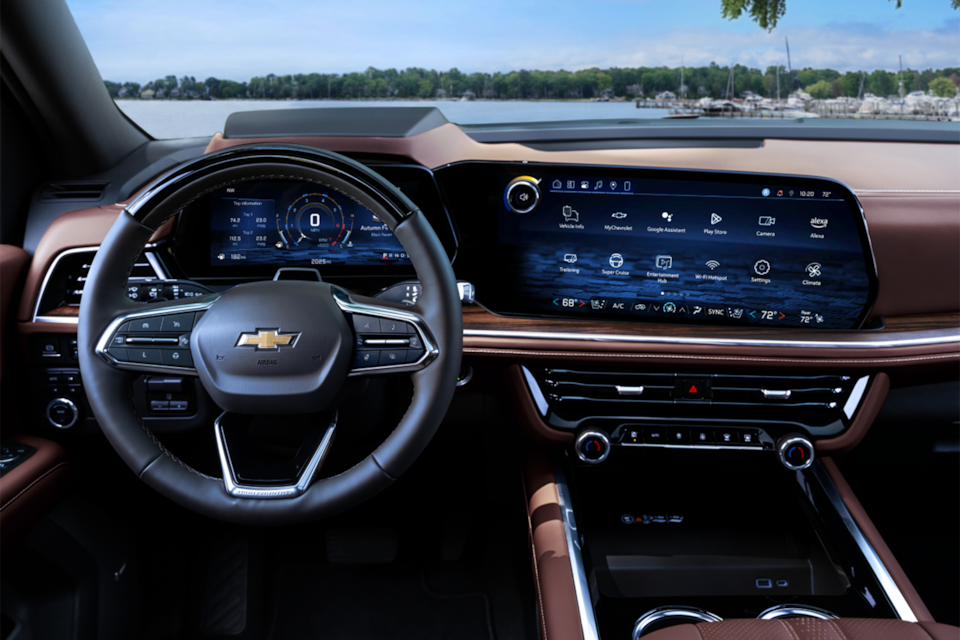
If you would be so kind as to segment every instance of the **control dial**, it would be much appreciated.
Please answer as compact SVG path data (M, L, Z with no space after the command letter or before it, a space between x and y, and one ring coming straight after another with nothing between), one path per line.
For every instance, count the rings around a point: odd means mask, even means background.
M581 433L577 438L575 444L575 450L578 457L581 461L591 464L596 464L604 461L609 456L611 445L608 437L605 432L598 430L588 430Z
M796 471L808 468L812 463L814 459L814 448L812 443L806 438L798 434L789 434L780 438L777 442L777 450L781 462L786 468Z
M518 214L528 214L535 210L539 204L540 200L540 193L537 179L527 176L521 176L511 180L504 193L504 201L507 209Z
M48 420L52 426L61 429L67 429L75 425L79 417L79 410L76 405L72 400L65 398L56 398L47 405L46 414Z

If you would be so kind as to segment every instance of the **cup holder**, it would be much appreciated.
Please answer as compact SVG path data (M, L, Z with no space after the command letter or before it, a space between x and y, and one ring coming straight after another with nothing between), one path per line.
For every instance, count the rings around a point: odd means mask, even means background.
M715 622L722 621L722 618L708 611L694 607L680 606L665 606L650 610L641 616L634 625L632 637L635 640L654 631L681 624L694 624L702 622Z
M800 618L805 617L825 620L836 619L837 615L825 609L806 605L792 604L784 604L768 608L759 614L758 619L765 620L769 620L787 618Z

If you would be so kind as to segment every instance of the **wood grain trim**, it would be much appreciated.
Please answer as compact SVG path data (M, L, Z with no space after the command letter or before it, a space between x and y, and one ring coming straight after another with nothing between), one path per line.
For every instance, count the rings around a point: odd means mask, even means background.
M844 502L865 537L874 549L885 566L910 607L920 622L932 622L933 618L929 611L868 515L834 461L825 457L821 462Z
M882 407L890 388L890 379L886 374L881 372L874 377L849 428L837 437L823 440L818 440L815 445L816 452L821 455L833 455L848 452L861 442L874 422Z

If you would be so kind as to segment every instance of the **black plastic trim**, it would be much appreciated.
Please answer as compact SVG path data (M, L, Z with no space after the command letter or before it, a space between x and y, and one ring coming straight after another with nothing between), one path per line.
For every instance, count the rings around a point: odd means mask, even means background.
M287 109L235 112L229 115L224 126L224 137L229 139L246 138L318 136L353 137L410 137L432 130L449 123L441 111L434 107L337 107L335 108Z

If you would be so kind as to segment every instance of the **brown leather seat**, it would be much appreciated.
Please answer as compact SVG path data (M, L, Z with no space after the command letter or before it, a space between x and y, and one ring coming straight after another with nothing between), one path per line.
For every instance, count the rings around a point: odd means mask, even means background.
M813 618L789 618L772 620L738 619L673 626L642 636L642 640L959 640L960 628L933 622L908 622L899 620L883 619L842 618L831 620L824 620Z

